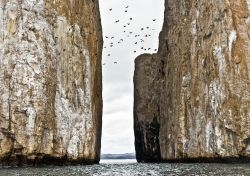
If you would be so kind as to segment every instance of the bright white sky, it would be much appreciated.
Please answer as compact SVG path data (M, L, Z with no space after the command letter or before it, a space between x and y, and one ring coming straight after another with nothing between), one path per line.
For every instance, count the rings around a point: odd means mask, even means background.
M156 52L155 49L158 49L158 36L163 24L164 8L164 0L100 0L100 6L103 31L104 43L103 58L103 120L102 143L102 153L134 153L133 113L133 85L134 59L139 55L145 53L152 53ZM140 42L142 38L145 42ZM156 18L156 22L152 20ZM144 31L140 31L142 27ZM109 46L113 44L113 48ZM147 47L147 51L143 50ZM116 23L117 19L120 21ZM140 34L140 36L134 36ZM145 35L149 35L146 38ZM115 37L112 40L111 37ZM148 48L152 48L149 51Z

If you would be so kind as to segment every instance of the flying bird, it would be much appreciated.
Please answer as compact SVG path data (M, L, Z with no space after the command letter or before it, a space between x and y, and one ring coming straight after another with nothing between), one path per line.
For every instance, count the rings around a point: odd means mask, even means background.
M112 11L112 8L110 8L109 11Z
M117 64L117 62L114 62L114 64Z
M130 6L127 6L124 8L128 8Z
M129 19L132 20L132 18Z
M153 19L153 21L156 21L156 19Z

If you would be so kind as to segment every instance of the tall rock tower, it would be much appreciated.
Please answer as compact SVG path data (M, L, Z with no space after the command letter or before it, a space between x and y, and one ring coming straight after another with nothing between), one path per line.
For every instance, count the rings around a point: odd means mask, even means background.
M102 32L99 11L98 0L38 0L0 0L0 163L5 164L21 164L54 163L58 164L71 163L98 163L100 156L101 127L102 109L101 55L102 49Z
M158 161L250 161L250 0L165 0L165 18L163 28L160 35L159 52L154 55L143 55L136 58L135 74L134 78L135 90L134 119L135 123L135 142L137 158L140 162Z

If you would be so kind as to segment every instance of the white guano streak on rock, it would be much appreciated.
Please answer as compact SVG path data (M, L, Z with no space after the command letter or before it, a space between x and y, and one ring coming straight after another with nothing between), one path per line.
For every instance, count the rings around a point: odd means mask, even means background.
M26 114L28 118L28 122L27 120L28 123L26 125L27 134L32 135L34 132L35 124L36 112L34 108L32 107L28 107L26 110Z
M216 46L214 49L213 53L215 58L217 61L219 69L219 72L220 78L223 78L225 71L225 67L226 63L225 65L225 60L222 50L221 46Z
M219 154L220 153L222 156L223 154L224 149L222 147L222 136L220 128L217 126L215 128L215 134L216 146Z
M210 142L212 131L213 133L212 122L210 121L208 121L206 125L206 131L205 129L206 135L206 151L209 152L211 151L211 149L210 145L211 141Z
M248 7L249 12L250 10L250 0L246 0L247 5Z
M232 48L233 42L235 42L237 38L237 32L235 30L231 31L231 32L228 39L229 43L228 43L230 54L231 55Z
M80 93L81 101L85 102L84 103L85 109L85 121L86 119L85 126L86 124L85 129L87 133L86 132L85 137L87 141L85 144L85 149L89 147L86 146L91 139L93 134L93 129L92 131L93 126L92 113L92 102L91 97L92 97L91 93L92 88L91 81L92 81L91 72L90 57L89 53L87 49L83 49L83 57L87 67L86 70L86 77L84 78L84 82L86 86L85 90L86 92L86 96L83 91L79 91ZM87 156L89 155L89 151L88 150L84 150L84 155ZM91 149L89 150L93 150L95 149ZM88 105L87 107L85 106Z
M218 111L217 109L219 104L218 100L219 96L218 97L219 93L218 86L216 82L214 80L212 83L211 81L209 88L210 88L209 93L211 97L211 100L210 105L211 103L211 108L215 116L217 115L217 111Z
M193 20L191 24L192 28L191 27L191 32L194 38L195 34L196 36L197 30L197 20L195 20L197 19Z

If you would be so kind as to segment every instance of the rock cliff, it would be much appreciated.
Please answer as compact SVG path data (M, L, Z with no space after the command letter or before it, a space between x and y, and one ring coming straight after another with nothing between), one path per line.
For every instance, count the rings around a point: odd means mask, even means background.
M100 20L98 0L38 0L0 0L0 162L7 165L26 164L53 163L57 164L78 163L98 163L100 156L102 101L101 63L102 41L102 32Z
M159 38L159 50L157 54L140 56L135 60L134 91L134 120L136 155L139 162L161 161L203 161L207 162L250 161L250 31L250 0L191 0L187 1L165 0L165 18L163 28Z

